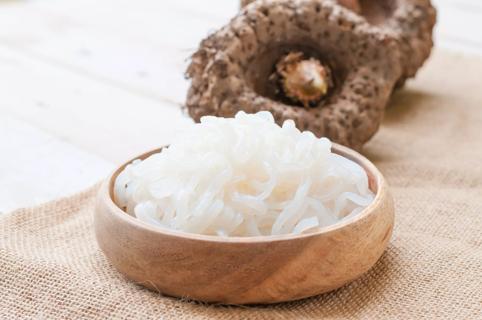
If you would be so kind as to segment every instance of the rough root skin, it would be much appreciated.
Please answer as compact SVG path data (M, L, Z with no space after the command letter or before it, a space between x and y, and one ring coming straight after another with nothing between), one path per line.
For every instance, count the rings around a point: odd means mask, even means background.
M361 17L327 0L279 0L275 1L259 0L246 7L224 27L202 41L198 50L194 53L186 74L191 81L186 103L190 116L198 122L203 115L231 117L241 110L251 113L266 109L274 115L276 122L280 124L287 119L293 119L300 130L310 130L318 136L325 136L338 143L358 149L375 134L379 127L385 108L394 86L402 73L397 42ZM328 97L312 108L293 107L264 94L262 85L267 80L277 62L287 52L280 49L284 47L297 47L301 43L309 46L307 56L322 57L331 68L335 84ZM269 66L269 74L262 73L265 66Z
M407 79L415 76L418 70L429 57L433 46L433 31L436 21L436 11L430 0L386 0L382 1L372 0L337 0L338 4L354 12L363 17L368 21L375 24L379 29L380 33L384 33L396 38L399 44L400 56L400 64L402 65L403 73L398 82L397 86L402 86ZM374 17L372 8L378 4L380 6L386 5L391 6L388 16ZM241 0L241 6L243 7L256 0Z
M361 13L361 6L359 0L337 0L338 3L346 8L351 10L357 13Z
M337 0L338 3L346 8L351 10L357 13L359 13L361 12L361 8L359 0ZM256 0L241 0L241 7L243 7Z

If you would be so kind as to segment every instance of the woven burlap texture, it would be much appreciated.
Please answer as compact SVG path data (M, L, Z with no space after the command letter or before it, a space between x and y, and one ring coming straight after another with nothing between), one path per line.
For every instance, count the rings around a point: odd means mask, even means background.
M389 181L396 204L396 225L391 244L374 268L358 280L334 292L296 302L260 307L240 307L210 306L162 296L127 281L109 265L96 243L93 230L93 202L97 187L72 197L33 208L20 210L0 217L0 319L213 319L417 319L421 318L472 319L482 318L482 93L480 88L481 61L438 52L418 79L394 97L392 106L388 109L382 129L376 137L364 150L365 155L376 163Z

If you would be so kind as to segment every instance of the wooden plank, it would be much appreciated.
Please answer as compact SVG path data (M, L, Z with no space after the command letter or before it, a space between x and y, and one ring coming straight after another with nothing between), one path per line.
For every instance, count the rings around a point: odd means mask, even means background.
M72 194L90 186L106 176L113 168L112 164L100 158L85 152L40 130L12 117L1 116L0 121L0 145L2 149L0 160L0 213L15 209L21 206L31 206L63 196Z
M479 34L482 29L482 21L480 17L482 13L482 3L474 0L457 1L451 0L435 0L433 4L437 7L438 13L438 23L436 27L436 44L444 48L448 48L457 51L464 51L482 55L482 39Z
M478 0L432 0L435 5L437 5L439 9L442 8L456 7L460 10L467 12L471 12L482 13L482 3Z
M58 137L105 159L117 163L146 150L168 143L175 134L176 130L192 122L190 118L183 114L179 106L174 105L137 95L118 87L65 70L23 55L11 50L0 47L0 97L0 115L12 115L30 124L38 127Z
M165 33L173 26L182 25L182 19L175 21L177 25L157 16L151 16L163 23L152 29L143 19L150 16L140 12L135 19L124 21L122 16L105 23L106 6L101 10L90 10L96 7L93 2L82 11L84 3L72 1L60 2L52 1L51 11L35 2L11 2L0 11L0 97L0 144L3 154L12 156L0 158L0 211L6 211L22 206L33 205L78 191L101 179L113 166L107 159L117 163L146 150L169 142L176 129L191 122L168 97L183 100L186 84L182 75L188 50L181 49L192 30L186 30L184 36L177 32ZM190 21L200 33L205 31L195 25L195 18ZM138 32L141 27L154 33ZM96 19L91 19L92 11L97 12ZM74 12L74 20L68 17ZM88 152L74 146L84 147ZM137 29L128 26L133 24Z
M0 43L37 59L78 73L97 78L148 97L180 103L184 101L187 84L184 78L184 71L191 53L198 44L209 32L225 23L230 15L221 14L230 7L219 5L227 2L217 1L216 13L202 12L204 6L199 6L199 2L185 1L178 3L174 1L159 2L145 1L141 4L123 1L86 1L62 1L25 3L17 6L10 6L0 12Z

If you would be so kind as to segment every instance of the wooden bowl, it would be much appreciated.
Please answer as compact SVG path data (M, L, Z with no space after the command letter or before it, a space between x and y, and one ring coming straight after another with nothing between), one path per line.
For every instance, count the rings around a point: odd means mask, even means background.
M124 212L113 201L113 185L117 176L127 163L120 167L102 186L97 197L95 217L95 231L99 245L113 266L128 278L142 285L167 295L203 301L230 304L268 304L299 299L327 292L340 287L359 277L373 266L385 250L392 232L394 220L393 202L383 176L369 160L352 150L335 144L332 151L359 163L368 173L370 187L376 194L373 203L358 215L310 234L227 238L194 234L164 229L147 224ZM161 149L157 149L137 158L142 159Z

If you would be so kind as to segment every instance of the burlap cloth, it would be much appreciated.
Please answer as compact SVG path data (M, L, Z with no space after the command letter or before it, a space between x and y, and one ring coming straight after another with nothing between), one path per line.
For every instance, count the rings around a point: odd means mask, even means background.
M89 318L94 319L118 318L127 319L206 319L210 318L243 319L300 319L304 318L351 319L413 319L420 318L475 319L482 317L482 61L438 52L420 76L404 90L396 94L386 116L382 129L363 152L382 170L391 186L396 204L396 227L390 246L375 267L360 279L334 292L305 300L266 307L234 307L210 306L164 297L127 281L110 266L96 244L92 227L93 203L96 187L71 197L34 208L20 210L0 217L0 318L67 319Z

